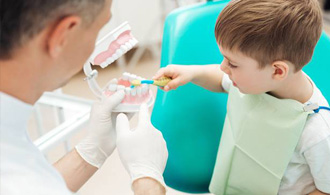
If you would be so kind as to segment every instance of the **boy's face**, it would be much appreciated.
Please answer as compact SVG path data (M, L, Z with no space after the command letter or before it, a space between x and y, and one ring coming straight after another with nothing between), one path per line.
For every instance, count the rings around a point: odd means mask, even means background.
M221 64L221 70L227 74L232 81L234 86L236 86L242 93L249 94L259 94L264 93L270 91L274 88L276 83L272 78L273 70L270 65L262 69L260 69L257 61L249 57L238 51L232 51L225 49L220 46L220 51L223 55L224 59Z

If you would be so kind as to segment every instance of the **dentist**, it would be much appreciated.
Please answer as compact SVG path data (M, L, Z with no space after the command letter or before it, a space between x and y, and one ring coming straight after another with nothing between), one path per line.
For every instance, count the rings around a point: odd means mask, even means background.
M98 170L117 146L121 160L132 179L132 188L135 194L165 194L165 183L162 175L165 167L168 155L165 142L161 134L151 123L147 107L143 105L139 114L139 120L138 127L134 130L130 130L128 118L123 114L116 116L110 112L123 100L125 94L121 91L108 98L94 104L88 126L89 134L70 152L52 166L46 160L27 135L27 122L32 111L32 107L44 92L53 90L62 86L74 75L81 70L83 65L93 50L97 35L102 26L107 23L111 16L110 9L112 0L15 0L1 0L0 7L0 114L0 171L0 194L46 194L63 195L75 192Z

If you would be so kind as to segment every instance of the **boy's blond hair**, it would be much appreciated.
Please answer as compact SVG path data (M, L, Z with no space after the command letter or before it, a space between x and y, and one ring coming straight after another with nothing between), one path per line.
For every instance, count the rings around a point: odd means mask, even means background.
M248 56L257 60L261 68L272 63L277 60L285 60L291 62L295 67L295 71L299 71L311 60L315 46L320 37L322 30L322 15L320 6L317 0L234 0L228 4L220 14L216 23L215 30L215 35L218 43L221 47L233 51L237 50Z

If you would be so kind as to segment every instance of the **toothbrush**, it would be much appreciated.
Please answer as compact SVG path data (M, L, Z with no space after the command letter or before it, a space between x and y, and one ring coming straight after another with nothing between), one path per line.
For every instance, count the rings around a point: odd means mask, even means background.
M136 86L140 86L142 84L151 84L156 86L163 87L167 85L172 79L168 77L161 77L161 78L154 80L132 80L131 82L132 88Z

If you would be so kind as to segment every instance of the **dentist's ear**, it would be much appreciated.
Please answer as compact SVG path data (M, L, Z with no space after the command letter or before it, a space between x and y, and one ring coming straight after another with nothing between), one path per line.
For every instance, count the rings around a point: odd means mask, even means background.
M288 63L284 61L276 61L272 63L272 67L273 71L272 75L273 79L281 81L287 78L288 74L289 76L290 67Z
M74 33L81 24L82 22L80 17L78 16L68 16L61 19L54 24L54 25L50 26L50 29L48 35L47 43L46 47L47 51L52 58L55 58L59 56L59 55L63 50L70 38L71 37L75 36Z

